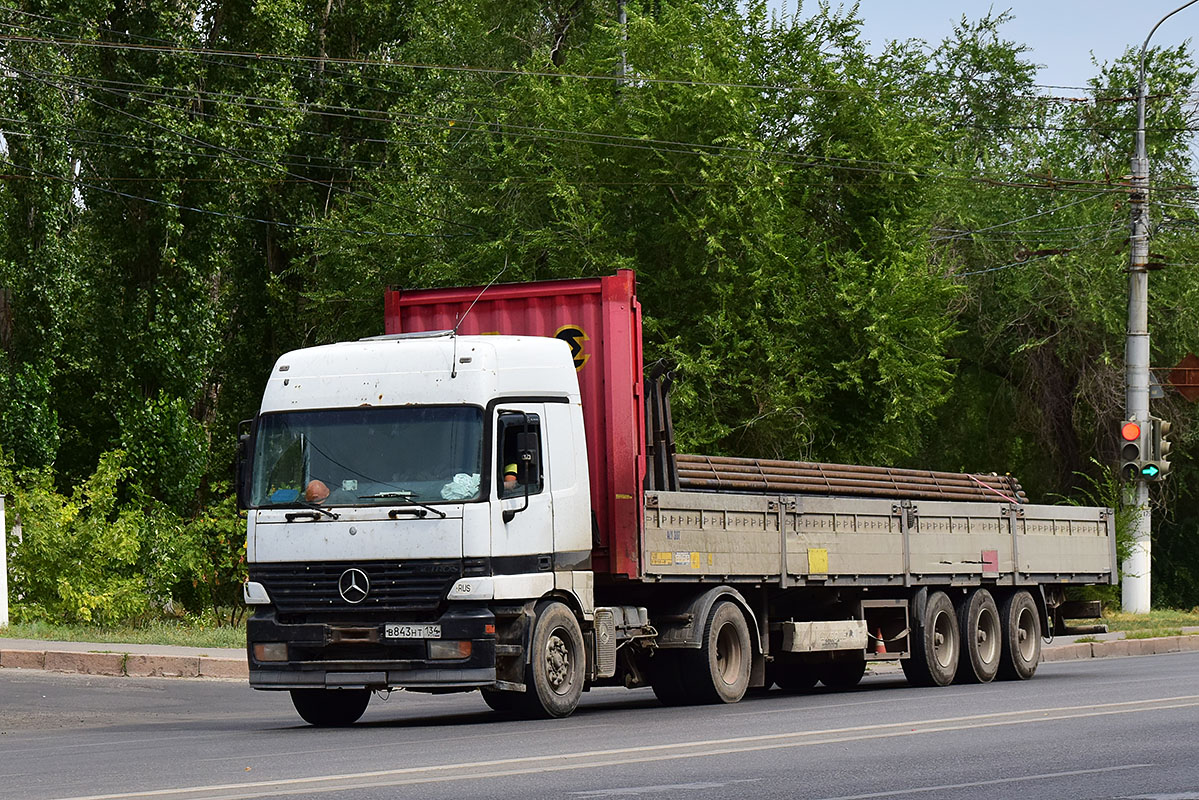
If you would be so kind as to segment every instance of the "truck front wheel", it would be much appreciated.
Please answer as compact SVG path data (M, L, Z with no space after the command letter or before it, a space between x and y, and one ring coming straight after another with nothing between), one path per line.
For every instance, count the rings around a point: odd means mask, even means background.
M685 652L684 679L696 703L735 703L741 700L748 688L753 657L749 628L742 611L732 602L725 600L716 603L710 612L700 650Z
M370 697L370 689L294 689L289 692L294 706L301 717L311 725L319 727L343 727L353 724L362 716L368 704Z
M586 662L583 639L579 623L572 611L562 603L554 601L539 605L533 633L531 659L526 678L527 690L523 696L529 716L559 718L569 716L577 708L583 689Z
M938 591L929 595L918 635L912 637L911 657L901 661L904 674L913 686L945 686L951 684L957 671L960 633L955 608L946 593Z

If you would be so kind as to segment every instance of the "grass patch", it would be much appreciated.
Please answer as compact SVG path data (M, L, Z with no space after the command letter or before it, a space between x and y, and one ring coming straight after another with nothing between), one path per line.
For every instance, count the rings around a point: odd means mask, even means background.
M0 628L0 637L43 640L105 643L150 644L197 647L206 648L245 648L245 627L213 626L211 623L184 621L155 621L144 625L107 627L79 625L58 625L40 622L12 624L6 628Z
M1179 635L1179 629L1188 626L1199 626L1199 607L1188 611L1165 609L1152 611L1146 614L1134 614L1115 611L1105 613L1103 618L1097 621L1106 623L1110 631L1123 631L1129 634L1142 631L1157 631L1173 629L1173 633L1156 635Z
M1126 639L1140 639L1182 635L1182 627L1199 626L1199 607L1187 611L1170 609L1154 610L1145 614L1135 614L1118 611L1105 611L1103 618L1082 620L1083 623L1105 624L1110 632L1124 632Z
M1165 637L1180 636L1182 632L1180 628L1151 628L1127 631L1125 638L1129 640L1136 639L1143 639Z

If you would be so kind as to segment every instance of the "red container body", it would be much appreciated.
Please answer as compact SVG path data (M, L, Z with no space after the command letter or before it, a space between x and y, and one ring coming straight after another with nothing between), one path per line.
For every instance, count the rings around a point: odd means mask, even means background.
M571 347L579 379L588 454L591 500L597 528L591 566L596 574L631 579L641 578L640 539L644 518L645 439L641 310L635 294L635 274L630 270L619 270L615 276L583 279L494 285L486 289L472 287L417 290L388 289L385 298L385 330L387 334L453 329L460 319L459 334L501 334L564 338Z

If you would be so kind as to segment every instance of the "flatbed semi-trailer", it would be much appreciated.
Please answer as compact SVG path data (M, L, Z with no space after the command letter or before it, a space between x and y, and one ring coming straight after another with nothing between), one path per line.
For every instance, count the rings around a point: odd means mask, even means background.
M247 628L251 686L290 691L299 714L316 725L350 724L363 713L372 690L480 691L493 709L566 717L592 685L650 686L664 703L737 702L751 686L855 686L870 661L899 660L911 682L930 685L1033 676L1042 642L1061 623L1067 587L1116 581L1114 521L1108 509L1033 505L1011 477L676 454L663 373L643 374L640 315L630 271L606 278L388 293L384 337L290 352L279 359L264 394L262 409L244 433L238 495L248 511L246 600L256 608Z

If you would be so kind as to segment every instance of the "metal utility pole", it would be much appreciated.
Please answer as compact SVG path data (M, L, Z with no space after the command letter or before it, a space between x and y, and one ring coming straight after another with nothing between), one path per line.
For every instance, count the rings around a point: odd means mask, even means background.
M1133 420L1144 426L1149 425L1149 369L1150 343L1148 329L1148 304L1149 172L1145 127L1147 89L1145 58L1150 39L1165 20L1199 0L1191 0L1162 17L1150 31L1140 51L1138 77L1136 150L1131 162L1132 178L1130 201L1131 219L1128 318L1126 345L1126 420ZM1151 604L1151 516L1148 504L1148 484L1139 477L1128 484L1125 501L1137 511L1132 524L1134 541L1131 553L1123 564L1122 605L1124 611L1136 613L1149 612Z

